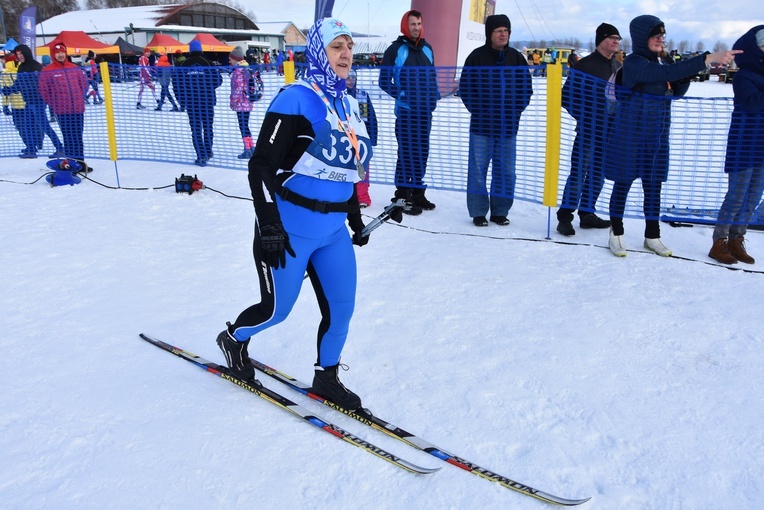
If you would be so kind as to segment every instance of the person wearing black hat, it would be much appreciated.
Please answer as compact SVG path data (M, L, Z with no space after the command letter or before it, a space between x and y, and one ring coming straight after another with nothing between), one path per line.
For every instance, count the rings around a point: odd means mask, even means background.
M661 195L662 184L668 180L670 147L668 138L671 127L671 98L685 96L689 88L692 77L714 62L726 64L732 61L739 50L723 50L712 54L708 52L670 65L662 61L666 31L664 23L653 15L640 15L630 22L630 32L634 51L625 58L622 73L624 91L618 101L612 133L606 149L605 177L614 182L609 205L611 225L609 247L614 256L625 257L627 253L623 243L624 229L623 219L629 192L634 181L640 178L643 190L643 213L645 218L644 247L660 256L671 256L673 252L662 243L660 233Z
M465 61L460 80L459 96L471 114L469 145L467 196L467 208L475 226L488 226L487 216L490 208L490 221L502 226L509 225L508 213L513 204L515 182L516 140L521 114L529 104L532 94L532 81L526 58L517 50L509 46L511 23L506 15L487 16L485 24L486 43L472 52ZM492 180L490 194L486 188L488 165L492 162Z
M611 128L612 116L608 114L605 89L608 80L621 64L613 57L619 48L621 38L617 28L607 23L601 23L596 30L596 50L589 55L581 59L569 73L562 90L562 105L576 121L576 135L571 154L570 172L564 189L561 206L557 213L558 222L557 231L564 236L576 235L573 226L574 212L578 209L580 227L585 229L610 227L610 222L595 215L595 206L604 184L603 161L606 137Z

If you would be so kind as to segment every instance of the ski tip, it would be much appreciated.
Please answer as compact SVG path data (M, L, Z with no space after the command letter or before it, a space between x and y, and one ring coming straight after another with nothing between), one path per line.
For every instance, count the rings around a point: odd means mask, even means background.
M591 500L591 496L583 499L568 499L544 494L542 500L551 503L561 506L571 507L580 505L585 503Z
M419 474L427 475L428 474L433 474L441 470L443 468L440 466L432 468L428 468L420 466L407 462L403 461L403 462L408 470L414 473Z

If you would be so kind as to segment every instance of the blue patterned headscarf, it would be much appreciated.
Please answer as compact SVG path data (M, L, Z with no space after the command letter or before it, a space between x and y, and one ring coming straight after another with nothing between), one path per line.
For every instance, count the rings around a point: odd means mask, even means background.
M307 35L306 54L308 65L307 78L316 82L329 94L335 97L340 97L345 93L346 87L345 80L340 78L330 66L325 49L337 36L346 35L353 38L349 28L342 22L334 18L324 18L317 21L309 30Z

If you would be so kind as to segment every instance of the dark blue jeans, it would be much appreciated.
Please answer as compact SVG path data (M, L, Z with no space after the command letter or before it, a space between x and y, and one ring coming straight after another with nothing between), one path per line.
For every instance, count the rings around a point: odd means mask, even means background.
M83 140L84 126L84 113L73 113L69 114L57 114L58 121L62 134L65 155L69 158L80 160L84 160L84 144Z
M570 173L567 179L562 198L562 203L557 215L559 221L573 221L573 212L578 209L580 213L594 213L597 201L604 185L602 137L601 133L592 134L577 132L571 154L571 162Z
M63 146L57 134L50 124L47 115L47 105L43 103L38 104L32 104L31 106L34 112L34 120L39 138L39 142L38 147L42 147L45 134L49 137L56 151L63 151Z
M492 216L507 216L509 211L513 204L516 176L516 136L486 136L470 133L469 146L467 193L467 206L470 217L486 216L490 210ZM490 162L492 170L490 195L487 191L487 173Z
M426 169L430 147L430 134L432 122L432 112L400 108L395 123L395 132L397 143L397 159L395 175L395 184L398 189L405 188L423 188Z
M202 160L206 161L212 157L214 112L212 107L198 108L191 106L186 109L188 115L189 123L192 133L192 141L198 160Z
M746 236L748 224L754 219L757 206L762 197L764 190L764 167L754 167L741 171L728 173L728 190L719 212L713 235L714 240Z

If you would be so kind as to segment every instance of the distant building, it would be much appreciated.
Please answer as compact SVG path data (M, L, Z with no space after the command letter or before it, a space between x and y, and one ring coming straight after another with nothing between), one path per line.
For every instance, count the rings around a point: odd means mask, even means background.
M263 31L269 33L275 33L282 34L284 38L284 46L276 49L290 49L294 52L304 52L306 47L306 36L290 21L276 21L272 22L259 22L258 27Z
M305 35L291 22L256 23L234 8L219 3L201 3L146 6L74 11L55 16L38 24L36 28L38 46L50 43L63 30L81 30L95 39L112 45L120 36L132 44L143 47L157 34L167 34L187 45L199 32L210 33L222 41L248 41L250 46L282 50L292 47L305 46Z

